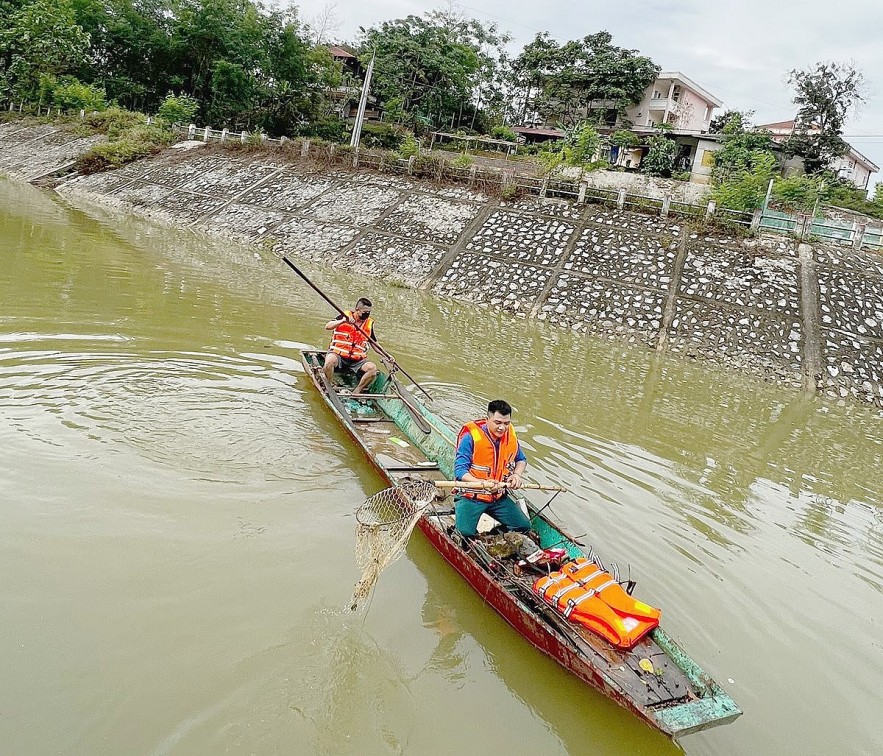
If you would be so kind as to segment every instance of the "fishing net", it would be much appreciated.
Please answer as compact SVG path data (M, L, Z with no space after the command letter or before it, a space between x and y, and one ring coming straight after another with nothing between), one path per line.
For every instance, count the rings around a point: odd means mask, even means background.
M362 575L354 590L350 610L356 611L360 603L369 596L383 569L390 565L403 553L409 537L418 520L426 508L435 498L437 490L431 481L417 479L405 479L396 486L382 490L365 501L356 512L356 560Z

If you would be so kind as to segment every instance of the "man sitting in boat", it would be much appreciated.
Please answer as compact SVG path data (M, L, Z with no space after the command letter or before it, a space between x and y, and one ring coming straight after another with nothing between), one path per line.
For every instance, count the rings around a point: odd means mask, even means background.
M334 371L350 371L360 376L359 381L351 395L357 395L370 386L378 371L377 366L366 358L370 339L374 339L374 322L371 316L372 302L366 298L359 298L353 311L344 311L344 315L328 322L325 326L325 330L333 330L332 339L329 349L326 355L323 368L325 375L330 385Z
M507 489L517 489L521 484L527 461L511 425L512 407L505 401L499 399L489 402L486 418L466 423L459 432L455 464L455 478L460 481L485 483L485 490L461 490L455 498L455 522L457 530L466 537L476 537L479 519L485 512L509 530L524 533L530 531L531 523L518 504L507 493Z

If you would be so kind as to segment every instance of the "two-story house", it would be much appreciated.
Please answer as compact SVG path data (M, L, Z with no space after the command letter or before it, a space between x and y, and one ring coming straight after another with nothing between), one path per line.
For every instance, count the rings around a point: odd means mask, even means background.
M722 106L722 101L695 82L679 72L662 72L646 90L642 99L639 103L626 109L626 114L636 131L651 129L660 124L668 124L675 133L703 134L708 132L714 109Z
M712 162L711 153L720 147L715 137L707 137L714 110L722 105L723 101L680 72L662 72L646 89L640 102L625 109L625 119L617 118L610 101L592 101L587 110L598 111L603 109L610 118L602 131L611 132L618 128L630 128L643 140L657 132L659 124L668 124L667 134L680 145L676 163L680 169L692 171L692 179L705 184L709 180ZM554 116L543 122L537 116L531 126L514 127L514 131L530 142L559 138L564 135L552 126L555 121ZM637 168L647 150L646 143L623 153L616 149L615 163L628 168Z

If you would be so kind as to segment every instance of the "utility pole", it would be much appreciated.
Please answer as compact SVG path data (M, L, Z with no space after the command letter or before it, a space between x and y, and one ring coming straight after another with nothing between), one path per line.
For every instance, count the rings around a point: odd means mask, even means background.
M350 146L358 150L367 101L367 98L371 80L376 54L376 52L372 54L372 58L367 69L363 86L356 118L351 138Z

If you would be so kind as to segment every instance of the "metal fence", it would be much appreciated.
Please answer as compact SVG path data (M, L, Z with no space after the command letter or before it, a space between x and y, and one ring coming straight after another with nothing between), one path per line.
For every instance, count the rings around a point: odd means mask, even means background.
M198 129L192 124L188 130L188 136L206 141L235 139L243 143L295 144L303 157L322 157L323 152L335 162L341 163L351 160L353 167L367 167L382 171L467 183L472 188L494 188L504 196L522 194L569 199L579 204L594 203L665 217L672 216L702 220L726 228L754 233L762 231L791 235L798 238L842 243L854 247L883 247L883 228L872 228L852 222L783 213L769 208L750 213L716 207L714 200L704 204L685 203L668 197L661 198L629 193L624 189L616 190L594 187L578 179L524 175L514 171L479 165L457 165L456 160L435 156L428 152L406 159L386 151L366 150L319 143L312 145L309 139L274 139L261 134L233 133L206 128Z

